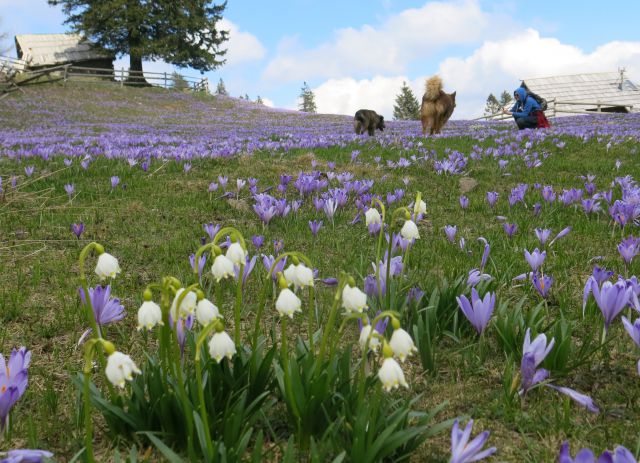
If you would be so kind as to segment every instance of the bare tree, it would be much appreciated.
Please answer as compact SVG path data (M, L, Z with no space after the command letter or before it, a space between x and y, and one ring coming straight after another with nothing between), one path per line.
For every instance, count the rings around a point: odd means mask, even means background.
M0 32L0 55L8 55L9 53L13 48L9 41L9 34L6 32ZM0 24L2 23L2 19L0 17ZM6 43L9 42L8 44Z

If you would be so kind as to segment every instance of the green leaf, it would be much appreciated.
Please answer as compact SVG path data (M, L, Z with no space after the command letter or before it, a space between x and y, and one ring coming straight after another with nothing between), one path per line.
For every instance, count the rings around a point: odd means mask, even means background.
M168 461L170 463L182 463L186 460L179 456L160 439L151 432L145 431L140 433L146 435L149 439Z

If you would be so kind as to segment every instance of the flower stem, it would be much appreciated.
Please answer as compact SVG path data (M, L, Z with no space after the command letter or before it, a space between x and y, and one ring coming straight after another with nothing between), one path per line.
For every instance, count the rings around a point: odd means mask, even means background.
M242 299L243 279L244 265L240 265L236 290L236 295L234 311L234 341L236 346L240 346L241 339L240 338L241 334L240 333L241 317Z

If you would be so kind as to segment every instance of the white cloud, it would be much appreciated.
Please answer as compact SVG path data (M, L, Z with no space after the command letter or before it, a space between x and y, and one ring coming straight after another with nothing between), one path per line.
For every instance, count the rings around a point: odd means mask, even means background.
M229 30L229 40L221 46L227 49L225 67L231 67L262 59L266 53L266 49L259 40L255 36L248 32L241 31L237 25L225 18L218 23L220 30Z
M312 78L337 78L357 75L384 74L402 74L410 62L417 59L423 59L444 46L475 43L484 37L505 33L505 22L504 17L482 12L478 0L460 0L455 2L430 2L419 8L409 9L390 17L378 28L366 25L358 29L348 28L336 31L333 40L324 43L313 49L304 49L299 46L295 37L287 37L281 42L275 58L268 64L262 77L271 80L298 81Z
M466 58L448 58L441 63L439 71L447 87L457 90L457 106L455 116L459 118L467 118L481 115L489 93L499 93L506 89L510 91L518 86L521 79L544 76L596 72L614 72L620 67L626 67L631 78L640 79L640 42L610 42L599 47L591 53L586 53L577 47L565 44L554 38L540 37L539 33L531 28L502 41L488 41Z
M344 114L352 115L359 109L365 108L374 110L388 119L392 118L396 95L400 93L401 86L404 80L410 86L419 101L422 96L422 82L412 82L404 76L390 77L377 76L371 79L358 80L351 78L330 79L313 89L318 113ZM289 108L297 108L297 102Z

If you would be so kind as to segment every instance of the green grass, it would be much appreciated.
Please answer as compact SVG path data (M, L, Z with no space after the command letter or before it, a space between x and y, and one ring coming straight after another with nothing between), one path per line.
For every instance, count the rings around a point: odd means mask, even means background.
M274 220L268 227L261 227L245 190L237 202L216 199L206 192L208 184L220 175L228 175L232 185L236 178L258 177L261 188L278 183L279 175L310 171L313 158L323 170L329 160L337 163L336 171L351 171L359 178L376 179L375 192L383 194L403 186L402 177L409 177L404 206L421 190L429 212L420 224L421 239L412 250L410 282L428 290L479 266L483 246L476 238L483 235L493 246L487 271L493 276L498 301L513 305L524 296L527 312L541 302L528 283L519 288L510 279L528 270L522 251L539 246L532 230L537 227L551 228L554 234L569 225L573 232L556 243L548 254L544 270L555 277L545 327L562 315L579 323L572 341L579 346L587 332L601 332L601 317L591 301L585 323L581 315L582 288L593 267L592 257L604 256L598 264L625 274L616 246L621 236L618 228L613 232L606 213L588 216L574 207L544 205L539 218L532 214L535 182L560 189L583 186L578 175L595 174L598 189L606 189L615 176L640 173L640 163L631 142L615 145L608 151L603 143L563 137L567 147L559 151L549 140L544 146L552 155L538 169L528 169L515 157L506 170L511 176L502 176L495 160L470 161L466 175L479 183L467 193L472 205L464 212L459 208L460 176L437 175L429 165L393 170L375 168L374 155L393 160L413 153L374 144L292 151L283 156L264 153L219 160L191 160L192 170L185 174L180 163L155 161L146 173L121 161L97 158L85 172L76 161L67 169L61 156L50 161L0 159L0 174L6 194L0 200L0 350L6 357L12 348L25 345L33 352L29 389L14 411L13 441L0 444L1 449L24 447L51 449L60 461L68 461L82 446L83 429L77 426L79 409L71 379L82 367L82 353L75 345L86 326L77 295L79 251L92 240L100 243L121 262L122 274L112 282L112 293L121 299L127 311L126 319L108 329L108 336L138 359L145 341L135 333L136 313L145 286L166 274L186 278L191 274L187 257L199 247L203 223L213 222L238 228L248 238L257 233L266 236L266 253L272 253L272 240L283 239L286 251L304 251L319 270L319 277L336 276L341 269L363 276L371 272L371 262L375 257L375 239L368 235L363 224L350 225L356 208L338 212L334 228L307 200L297 216ZM590 362L553 381L591 395L601 408L600 415L591 414L544 387L531 391L520 407L506 407L502 400L502 376L505 360L492 325L485 335L487 353L481 357L469 329L458 342L443 336L438 342L436 375L424 374L415 356L407 373L412 393L422 394L421 403L426 409L448 400L443 417L470 416L476 420L475 431L491 429L490 445L499 448L493 461L554 461L562 440L569 439L574 450L585 445L599 451L621 443L637 454L640 411L638 378L635 367L639 353L618 321L610 330L607 355L596 354ZM412 461L446 461L450 437L445 433L421 447ZM129 444L111 439L96 412L98 456L104 462L116 446L124 453ZM442 155L447 147L468 154L477 141L465 137L427 141L427 146ZM522 182L531 185L526 207L520 204L510 210L506 199L511 188ZM468 254L447 241L441 228L448 224L458 225L458 236L466 237ZM498 215L519 226L514 239L507 240ZM483 195L491 190L501 193L496 210L490 210ZM307 222L317 218L325 222L316 240L311 237ZM83 221L87 228L79 241L70 232L69 225ZM257 302L256 286L249 285L247 311ZM327 307L332 296L331 289L320 289L321 307ZM66 183L74 183L76 195L70 201L62 188ZM24 165L36 165L36 174L27 180L22 174ZM130 116L120 113L114 105L107 117L113 121ZM17 190L9 188L8 175L19 174ZM354 148L362 151L357 165L348 162ZM109 178L114 175L120 176L120 186L111 192ZM628 274L638 274L638 260L633 262ZM175 110L184 110L189 100L181 100ZM618 173L613 166L618 158L624 166ZM484 147L495 143L486 139Z

